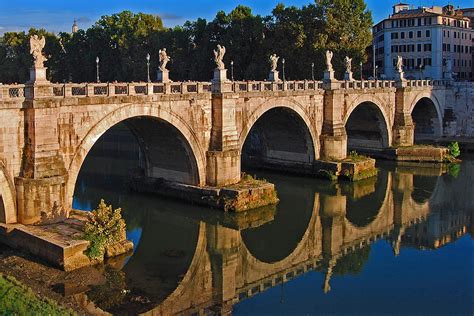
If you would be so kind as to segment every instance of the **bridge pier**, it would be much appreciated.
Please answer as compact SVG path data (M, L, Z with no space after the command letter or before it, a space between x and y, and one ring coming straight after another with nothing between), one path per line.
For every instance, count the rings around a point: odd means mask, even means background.
M206 155L207 160L206 181L208 186L220 186L234 184L240 181L241 173L241 155L238 144L238 136L235 113L236 113L236 96L232 92L231 83L227 81L224 74L224 82L218 76L212 84L212 121L211 138L209 150Z
M395 93L395 114L393 132L393 146L414 146L414 134L415 128L412 117L410 111L409 105L406 99L407 94L403 86L398 88Z
M347 157L347 134L342 120L343 114L342 116L344 101L344 93L338 90L333 90L330 84L324 95L324 113L323 111L324 118L321 139L321 158L327 160L341 160Z
M40 220L41 212L50 213L55 203L61 207L66 203L66 189L67 175L63 160L59 153L60 147L58 141L58 130L56 125L59 115L59 107L52 97L52 85L38 85L34 83L26 86L27 94L25 114L25 145L22 160L22 170L19 176L15 178L15 183L17 194L18 222L25 224L31 224Z

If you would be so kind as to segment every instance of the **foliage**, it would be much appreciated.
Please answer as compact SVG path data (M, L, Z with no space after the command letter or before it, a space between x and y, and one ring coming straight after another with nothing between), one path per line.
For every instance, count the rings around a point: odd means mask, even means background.
M323 169L319 169L317 173L317 176L324 179L327 179L332 181L336 181L338 177L337 176L334 171L330 170Z
M122 218L121 213L121 209L112 210L112 206L107 206L102 199L97 209L92 211L89 220L84 227L84 239L89 240L90 244L89 248L86 250L86 254L90 259L95 259L103 257L107 246L120 241L124 239L125 233L125 222Z
M450 155L455 158L459 157L461 153L460 150L458 142L453 142L449 144L448 147Z
M368 157L364 155L362 155L358 153L354 150L352 151L351 151L348 157L348 161L349 160L353 162L356 162L363 161L368 159Z
M68 309L61 307L55 302L49 299L42 299L36 296L34 292L23 284L18 281L13 277L0 274L0 315L74 315L75 313Z
M211 77L213 69L212 51L218 43L227 47L227 53L224 60L227 65L234 61L234 78L251 80L265 78L269 70L268 56L274 52L281 57L280 62L285 59L286 79L311 79L311 63L315 63L315 78L321 78L325 67L323 60L325 49L334 50L333 64L336 72L342 74L344 70L343 58L347 55L353 57L354 73L358 73L359 62L366 61L365 49L371 42L371 14L363 0L317 0L303 7L277 5L269 16L255 15L249 7L240 5L228 13L220 11L211 22L201 18L170 29L164 27L161 18L155 15L126 11L102 17L90 28L73 34L65 33L54 34L43 30L32 29L28 32L7 32L0 39L0 82L7 83L28 81L28 68L33 64L29 51L29 35L40 34L47 36L44 52L47 57L48 77L54 82L72 81L77 82L95 81L96 72L95 58L100 57L100 77L102 81L144 81L146 77L146 54L151 54L150 67L152 71L158 68L158 49L166 47L171 58L170 75L173 80L191 80L208 81Z

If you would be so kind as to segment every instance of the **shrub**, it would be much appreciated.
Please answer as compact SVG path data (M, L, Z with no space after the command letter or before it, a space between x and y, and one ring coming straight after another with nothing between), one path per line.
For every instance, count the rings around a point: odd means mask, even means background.
M89 258L94 259L100 258L104 256L105 250L108 245L121 241L125 238L125 222L122 218L121 213L121 209L112 210L112 206L107 206L103 199L101 201L97 209L92 211L90 215L89 220L84 227L84 239L90 241L90 245L86 251L86 254Z
M455 158L459 157L461 153L460 150L458 142L453 142L448 145L448 148L451 156Z

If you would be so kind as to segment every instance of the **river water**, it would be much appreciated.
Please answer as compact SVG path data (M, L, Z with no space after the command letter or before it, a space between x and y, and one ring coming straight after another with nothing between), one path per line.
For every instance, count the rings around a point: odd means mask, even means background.
M353 183L333 183L322 180L253 170L247 171L275 184L281 201L278 205L240 214L229 214L162 198L129 192L126 187L127 177L115 171L126 169L126 156L107 162L99 157L88 157L78 179L74 201L74 208L89 210L94 208L101 198L121 209L127 224L127 237L135 243L133 256L115 259L104 271L107 282L86 289L83 294L95 308L118 314L132 314L147 312L166 315L176 313L193 314L197 313L212 314L228 313L250 315L275 314L383 314L472 315L474 311L473 276L473 258L474 160L467 158L459 168L429 165L398 166L387 162L379 163L380 172L376 178Z

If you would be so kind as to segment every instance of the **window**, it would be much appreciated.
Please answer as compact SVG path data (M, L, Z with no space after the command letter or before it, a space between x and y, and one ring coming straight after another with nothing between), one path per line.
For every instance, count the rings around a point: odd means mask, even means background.
M397 32L393 32L392 34L391 32L391 39L393 40L394 39L398 39L398 33Z
M431 51L431 44L424 44L424 51L426 52L427 51Z
M430 30L426 30L426 37L430 37Z
M405 37L405 32L401 32L400 37L401 35L401 39L404 39Z
M417 32L417 37L420 38L421 38L422 34L422 32L420 31Z
M424 65L427 66L431 66L432 64L432 59L430 58L424 58Z
M422 51L422 44L417 44L417 51L420 52Z
M420 18L418 18L418 26L421 26L422 24L422 19Z
M413 31L410 31L409 33L409 37L410 39L413 38Z

